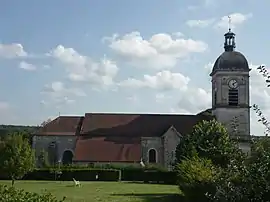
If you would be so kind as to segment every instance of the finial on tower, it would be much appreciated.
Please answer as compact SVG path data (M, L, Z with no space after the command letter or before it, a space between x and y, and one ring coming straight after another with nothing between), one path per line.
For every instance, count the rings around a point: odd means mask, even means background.
M228 16L228 29L230 33L231 30L231 16Z
M225 51L234 51L235 47L235 35L231 30L231 16L228 16L228 27L229 31L223 36L225 36L225 40L224 47Z

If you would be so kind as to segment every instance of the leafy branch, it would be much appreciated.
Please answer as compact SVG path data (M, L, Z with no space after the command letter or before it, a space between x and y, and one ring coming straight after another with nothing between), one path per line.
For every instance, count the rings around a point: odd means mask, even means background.
M267 84L267 87L270 87L270 75L267 69L266 69L265 65L259 65L261 66L257 67L257 71L258 69L260 74L261 72L261 75L267 80L265 80Z
M268 136L270 132L270 123L263 114L261 110L257 104L253 104L252 109L253 107L253 109L256 113L258 117L259 117L258 122L261 122L265 127L266 128L264 133L265 133L266 136ZM270 74L265 66L266 65L260 65L257 69L261 75L265 78L265 81L267 85L267 87L270 87Z
M270 132L270 122L266 119L261 110L257 104L253 104L252 109L253 107L253 109L257 115L259 117L258 122L261 122L265 127L265 132L264 132L266 136L268 136Z

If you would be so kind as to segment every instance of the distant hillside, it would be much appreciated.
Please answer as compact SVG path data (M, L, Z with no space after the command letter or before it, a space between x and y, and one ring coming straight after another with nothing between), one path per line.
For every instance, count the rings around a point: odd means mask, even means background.
M37 126L28 126L12 125L0 125L0 136L7 135L9 133L20 131L26 131L30 133L32 133L38 129L40 128Z

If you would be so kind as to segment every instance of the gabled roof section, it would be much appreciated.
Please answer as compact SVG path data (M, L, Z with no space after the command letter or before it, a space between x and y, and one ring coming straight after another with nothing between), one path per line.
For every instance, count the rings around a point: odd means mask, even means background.
M83 122L84 117L80 116L60 116L48 123L43 127L38 130L35 134L36 135L75 135L79 134L82 122Z
M212 117L201 114L197 115L188 115L166 114L134 114L100 113L87 113L83 122L81 131L81 135L89 135L93 137L98 136L119 136L142 137L149 137L160 136L165 133L172 124L178 132L182 135L189 133L192 129L194 125L203 120L209 120L214 118Z
M180 137L182 137L182 136L173 125L169 127L168 130L161 136L165 136L167 132L171 130L172 131Z

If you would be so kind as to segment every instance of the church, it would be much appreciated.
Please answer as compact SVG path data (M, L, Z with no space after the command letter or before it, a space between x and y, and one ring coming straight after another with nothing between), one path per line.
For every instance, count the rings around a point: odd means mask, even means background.
M176 147L181 140L181 137L191 132L193 126L203 120L210 120L214 118L226 126L231 135L239 138L239 145L241 149L247 152L249 151L250 125L250 110L249 75L250 69L247 60L244 55L239 52L235 51L235 34L230 30L225 34L224 51L216 60L210 75L212 79L212 108L194 115L168 114L149 114L103 113L87 113L83 116L60 116L48 123L33 135L32 145L36 152L37 164L39 164L39 157L42 150L48 152L49 156L50 162L67 164L71 163L86 164L102 163L127 164L138 164L142 161L146 164L157 164L170 170L175 158L175 151Z

